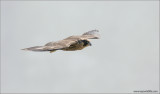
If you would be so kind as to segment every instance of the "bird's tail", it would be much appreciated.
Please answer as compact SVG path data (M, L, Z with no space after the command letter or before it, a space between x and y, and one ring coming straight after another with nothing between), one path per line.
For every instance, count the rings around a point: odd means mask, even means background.
M21 50L32 51L49 51L47 49L43 49L46 47L42 46L33 46L35 47L26 48Z

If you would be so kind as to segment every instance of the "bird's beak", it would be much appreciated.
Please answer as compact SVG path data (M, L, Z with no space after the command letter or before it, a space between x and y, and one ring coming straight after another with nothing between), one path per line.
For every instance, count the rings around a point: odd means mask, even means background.
M92 45L89 41L89 46L93 46Z

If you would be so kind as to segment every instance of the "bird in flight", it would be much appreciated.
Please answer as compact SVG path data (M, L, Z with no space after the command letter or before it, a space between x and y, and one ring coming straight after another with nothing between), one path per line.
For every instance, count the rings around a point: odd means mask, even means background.
M89 31L81 35L77 35L71 36L59 41L54 42L50 42L46 44L43 46L36 46L28 48L23 49L21 50L31 51L35 51L39 52L38 51L42 52L45 51L49 51L51 53L57 51L57 50L70 51L82 50L84 48L88 46L91 46L91 44L89 40L87 39L99 39L100 37L101 36L97 33L100 31L96 30L93 30Z

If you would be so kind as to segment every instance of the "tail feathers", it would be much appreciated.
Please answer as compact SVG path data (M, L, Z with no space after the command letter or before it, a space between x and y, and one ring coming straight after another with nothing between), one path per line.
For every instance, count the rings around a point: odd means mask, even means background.
M49 51L47 50L46 50L44 46L33 46L35 47L26 48L21 50L32 51Z

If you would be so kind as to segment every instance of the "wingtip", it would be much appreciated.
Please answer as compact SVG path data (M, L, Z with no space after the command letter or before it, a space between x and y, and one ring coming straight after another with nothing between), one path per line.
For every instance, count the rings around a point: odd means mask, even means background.
M89 35L96 34L100 31L98 30L94 29L96 30L92 30L85 33L82 35Z
M95 29L96 30L91 30L94 31L99 32L99 30Z

